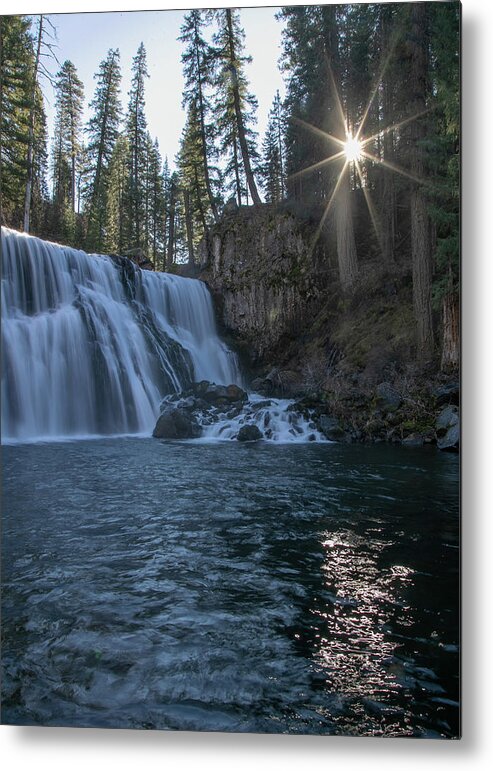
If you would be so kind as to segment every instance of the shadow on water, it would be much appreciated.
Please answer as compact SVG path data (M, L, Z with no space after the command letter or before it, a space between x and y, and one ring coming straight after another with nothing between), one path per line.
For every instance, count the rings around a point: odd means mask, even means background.
M459 735L458 682L458 459L435 451L339 445L264 445L169 443L130 438L55 444L4 447L3 591L4 722L13 724L60 725L283 733L443 737Z

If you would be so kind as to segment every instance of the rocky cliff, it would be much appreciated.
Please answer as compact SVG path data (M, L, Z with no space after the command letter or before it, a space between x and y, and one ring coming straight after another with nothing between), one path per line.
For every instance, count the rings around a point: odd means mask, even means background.
M319 414L337 421L336 432L353 441L393 441L407 443L436 443L441 429L434 424L445 404L438 399L443 390L451 387L456 405L458 390L457 373L450 375L440 372L438 362L429 362L424 368L416 359L412 302L412 282L410 268L405 262L388 272L378 255L360 253L359 278L350 296L341 292L332 254L321 238L315 251L311 247L317 224L300 221L287 210L266 205L256 208L246 206L229 213L212 230L202 248L202 266L199 277L207 283L214 298L221 331L240 353L253 390L269 397L295 397L310 419ZM393 411L381 404L382 396L390 390L400 402Z
M244 207L228 215L211 231L205 250L205 269L200 276L208 285L216 302L220 324L244 352L250 365L254 370L260 367L282 363L288 356L321 307L327 275L323 268L309 259L309 245L301 224L289 213L264 204L261 208Z

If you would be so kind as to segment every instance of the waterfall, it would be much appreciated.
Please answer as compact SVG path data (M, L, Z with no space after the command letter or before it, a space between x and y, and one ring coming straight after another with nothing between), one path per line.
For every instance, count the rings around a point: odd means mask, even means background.
M184 389L194 380L205 379L219 383L239 383L241 378L236 357L218 337L210 294L202 282L173 275L140 270L128 259L94 255L2 228L2 437L8 441L67 436L150 433L157 417L162 396Z

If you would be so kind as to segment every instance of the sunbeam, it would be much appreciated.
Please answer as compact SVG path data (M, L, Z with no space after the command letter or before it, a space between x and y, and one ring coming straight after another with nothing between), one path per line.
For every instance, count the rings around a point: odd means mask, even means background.
M388 133L399 129L411 122L416 120L435 109L435 105L433 105L420 112L408 117L397 123L380 130L371 136L360 141L363 147Z
M307 130L324 139L332 141L343 147L344 147L345 142L339 138L309 123L300 118L296 117L292 117L291 121L301 126Z
M365 150L361 150L361 155L371 161L381 165L392 171L393 171L421 185L427 184L427 180L417 176L397 165L384 159L381 159Z
M346 160L344 163L333 191L322 216L316 232L311 244L309 252L310 256L311 257L324 225L333 203L347 167L348 167L350 161Z
M310 166L300 170L288 176L288 179L291 180L295 179L310 173L327 165L347 155L346 150L342 150L337 153Z
M378 138L400 129L434 109L436 105L432 105L417 113L382 129L367 137L361 136L370 110L395 49L398 37L396 36L388 51L375 84L373 88L356 133L351 131L336 84L330 61L326 55L326 63L331 90L334 97L336 110L345 140L299 118L290 119L317 137L339 145L342 149L338 152L290 175L288 179L293 180L314 172L342 158L344 162L327 205L323 213L310 247L310 254L312 254L339 189L346 170L351 165L355 166L380 249L383 252L383 242L379 218L363 176L361 162L365 160L379 165L420 185L430 184L428 180L422 178L388 160L380 158L369 151L367 147Z
M355 166L360 180L361 186L374 228L376 237L381 251L383 253L383 242L380 223L376 210L371 199L370 192L364 182L360 165L358 161L356 161Z

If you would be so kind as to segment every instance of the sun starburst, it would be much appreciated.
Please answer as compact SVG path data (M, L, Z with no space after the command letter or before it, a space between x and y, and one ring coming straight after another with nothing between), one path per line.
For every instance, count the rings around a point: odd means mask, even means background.
M425 184L426 180L403 168L394 162L373 153L370 149L375 142L391 132L396 131L427 113L434 108L430 107L423 111L405 118L396 123L382 128L370 136L363 136L363 129L373 102L378 91L388 65L392 51L390 50L364 110L358 127L354 134L348 123L330 63L326 61L329 79L335 99L336 111L341 127L341 133L344 139L297 118L294 121L319 139L325 139L328 145L341 147L339 151L328 155L316 163L290 175L290 180L309 174L337 161L342 161L342 165L323 213L312 244L312 251L320 235L331 208L336 199L343 178L349 167L355 168L356 177L360 183L379 244L383 243L378 216L362 171L362 163L381 165L387 171L397 173L418 184Z

